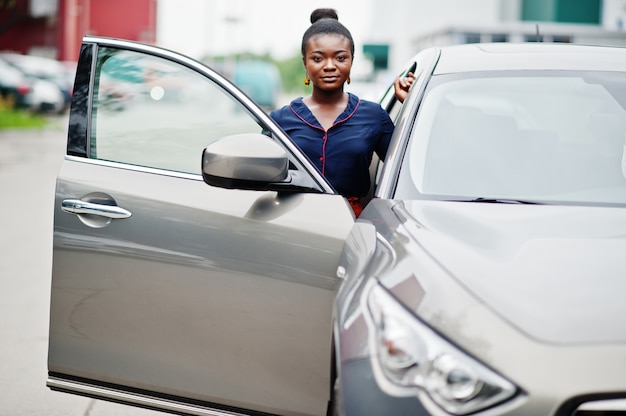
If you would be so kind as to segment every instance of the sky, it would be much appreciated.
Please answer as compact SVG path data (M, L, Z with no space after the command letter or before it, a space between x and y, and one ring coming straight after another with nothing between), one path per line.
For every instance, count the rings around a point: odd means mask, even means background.
M197 58L212 54L217 55L235 52L250 51L257 53L270 52L275 58L280 59L299 53L302 35L310 24L309 18L312 11L319 7L329 7L337 9L340 21L350 30L358 49L362 43L371 20L371 0L244 0L158 0L157 5L157 43L161 46Z

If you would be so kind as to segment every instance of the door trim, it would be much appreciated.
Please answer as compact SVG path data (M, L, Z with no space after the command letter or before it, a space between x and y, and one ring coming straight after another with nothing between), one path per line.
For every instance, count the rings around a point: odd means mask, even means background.
M102 400L114 402L154 410L167 412L181 415L204 416L247 416L249 413L241 413L231 410L222 410L211 407L209 403L199 402L194 404L181 401L180 398L173 397L160 397L144 391L128 391L113 385L98 385L90 383L88 380L76 380L72 378L66 378L59 374L54 374L50 373L47 379L46 384L51 390L80 395ZM254 413L260 415L268 415L263 413Z

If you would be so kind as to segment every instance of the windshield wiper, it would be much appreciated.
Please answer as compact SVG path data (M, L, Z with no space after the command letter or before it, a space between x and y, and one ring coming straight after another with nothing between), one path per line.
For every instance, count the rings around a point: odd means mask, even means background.
M542 204L539 202L531 201L514 199L500 198L489 198L479 197L479 198L464 200L461 202L475 202L490 203L513 204Z

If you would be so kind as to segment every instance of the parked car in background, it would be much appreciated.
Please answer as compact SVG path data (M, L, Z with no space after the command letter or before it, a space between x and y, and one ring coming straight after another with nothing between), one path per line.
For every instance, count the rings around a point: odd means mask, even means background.
M475 44L423 50L405 65L417 75L410 94L403 104L397 102L391 88L381 102L397 125L386 160L374 170L375 196L356 220L350 208L262 108L220 74L191 58L146 44L87 36L81 49L69 122L67 154L58 175L54 206L54 226L47 386L56 390L187 415L521 415L580 416L623 414L626 410L626 260L626 49L554 44ZM122 107L110 108L108 83L122 63L137 70L126 81L134 92ZM165 99L173 74L184 92ZM142 77L151 68L161 68L149 78Z
M31 84L26 78L22 72L8 63L0 59L0 96L5 106L12 108L29 108L31 99L29 95L31 92Z
M70 98L73 92L74 78L75 80L77 62L73 61L61 61L63 68L63 73L67 83L69 84Z
M280 73L276 65L270 62L262 61L248 61L244 60L236 63L234 67L232 78L234 84L248 94L254 101L265 109L270 111L276 108L277 104L282 88Z
M53 85L61 92L63 101L60 109L54 109L54 111L64 111L68 109L71 99L73 84L73 72L64 64L53 59L43 57L7 52L0 52L0 57L20 70L30 78L40 80Z
M33 76L23 71L18 67L13 65L7 61L0 54L0 83L6 83L0 88L7 102L9 107L22 108L41 113L56 113L64 111L66 107L66 103L61 91L55 84L50 81Z
M29 78L32 82L32 103L31 107L34 111L42 113L62 113L67 109L65 99L62 93L55 84L49 81L36 78Z

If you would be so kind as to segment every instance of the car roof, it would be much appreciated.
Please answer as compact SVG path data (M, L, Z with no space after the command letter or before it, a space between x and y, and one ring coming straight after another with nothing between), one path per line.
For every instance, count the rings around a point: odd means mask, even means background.
M549 43L486 43L482 44L469 44L449 46L441 48L441 56L434 71L434 75L453 73L481 71L514 70L589 70L612 71L626 71L626 48L620 47Z

